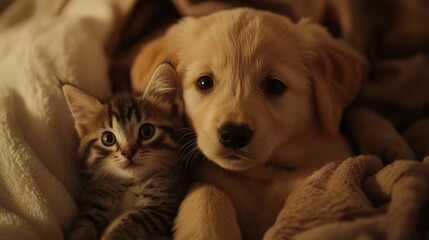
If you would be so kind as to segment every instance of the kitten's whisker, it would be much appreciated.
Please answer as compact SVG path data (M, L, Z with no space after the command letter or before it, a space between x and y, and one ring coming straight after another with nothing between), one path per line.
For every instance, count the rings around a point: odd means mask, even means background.
M175 137L179 137L178 141L179 143L183 142L188 138L196 138L196 134L194 130L191 128L181 128L175 132L173 136Z
M199 149L198 145L197 145L196 141L192 141L194 142L189 143L189 146L187 146L187 151L184 157L182 163L181 161L181 166L185 165L184 168L185 171L187 171L190 166L194 166L197 159L201 158L202 154L203 155Z
M186 160L191 152L191 151L194 147L195 145L195 141L189 141L189 142L185 144L185 145L181 147L183 148L180 148L179 153L183 153L184 155L184 160Z
M192 149L196 143L194 142L190 142L186 144L187 145L181 146L183 147L179 149L179 153L186 153Z

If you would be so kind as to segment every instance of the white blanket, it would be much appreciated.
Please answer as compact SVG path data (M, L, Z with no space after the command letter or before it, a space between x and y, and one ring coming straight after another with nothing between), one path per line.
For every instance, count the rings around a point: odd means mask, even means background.
M13 2L0 15L0 239L63 239L63 233L70 225L76 213L76 207L73 199L79 191L79 180L76 165L76 151L77 141L72 119L64 99L59 82L69 82L82 88L99 98L107 98L110 94L110 82L108 78L108 64L105 52L114 31L132 5L132 0L119 0L29 1L23 0ZM40 13L49 3L58 8L46 8L47 14ZM34 15L27 20L25 10Z

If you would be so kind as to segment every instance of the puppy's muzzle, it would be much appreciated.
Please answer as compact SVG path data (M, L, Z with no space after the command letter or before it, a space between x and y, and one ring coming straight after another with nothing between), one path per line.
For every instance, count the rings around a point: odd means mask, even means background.
M251 130L247 125L243 124L239 124L232 122L225 122L220 128L218 132L218 136L219 140L225 147L234 149L239 149L244 147L247 146L250 141L252 136L252 132Z

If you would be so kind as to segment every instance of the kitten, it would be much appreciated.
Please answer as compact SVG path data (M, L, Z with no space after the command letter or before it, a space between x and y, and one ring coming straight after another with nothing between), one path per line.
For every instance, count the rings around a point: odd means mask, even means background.
M179 166L179 146L175 138L175 132L184 126L181 116L181 106L178 96L177 76L174 70L170 65L165 63L159 66L145 92L139 95L120 95L103 104L94 98L86 94L79 89L70 85L64 85L63 90L67 103L71 111L80 140L78 154L83 165L81 169L84 177L84 188L79 204L80 212L68 239L151 239L160 236L171 236L173 224L179 206L184 194L184 183Z

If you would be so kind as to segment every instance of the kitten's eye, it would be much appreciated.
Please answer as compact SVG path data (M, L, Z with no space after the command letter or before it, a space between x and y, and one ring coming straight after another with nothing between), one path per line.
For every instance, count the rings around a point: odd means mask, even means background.
M144 124L140 127L139 134L140 138L147 140L151 138L154 134L155 133L155 129L153 125L151 124Z
M197 81L197 87L201 90L205 91L211 89L213 86L213 81L211 77L207 76L202 76L204 77L200 77Z
M271 95L280 95L285 92L286 88L286 85L280 80L276 78L270 78L266 80L263 85L263 88L265 92Z
M111 146L116 143L116 139L114 134L111 132L107 131L103 133L102 138L102 143L106 146Z

